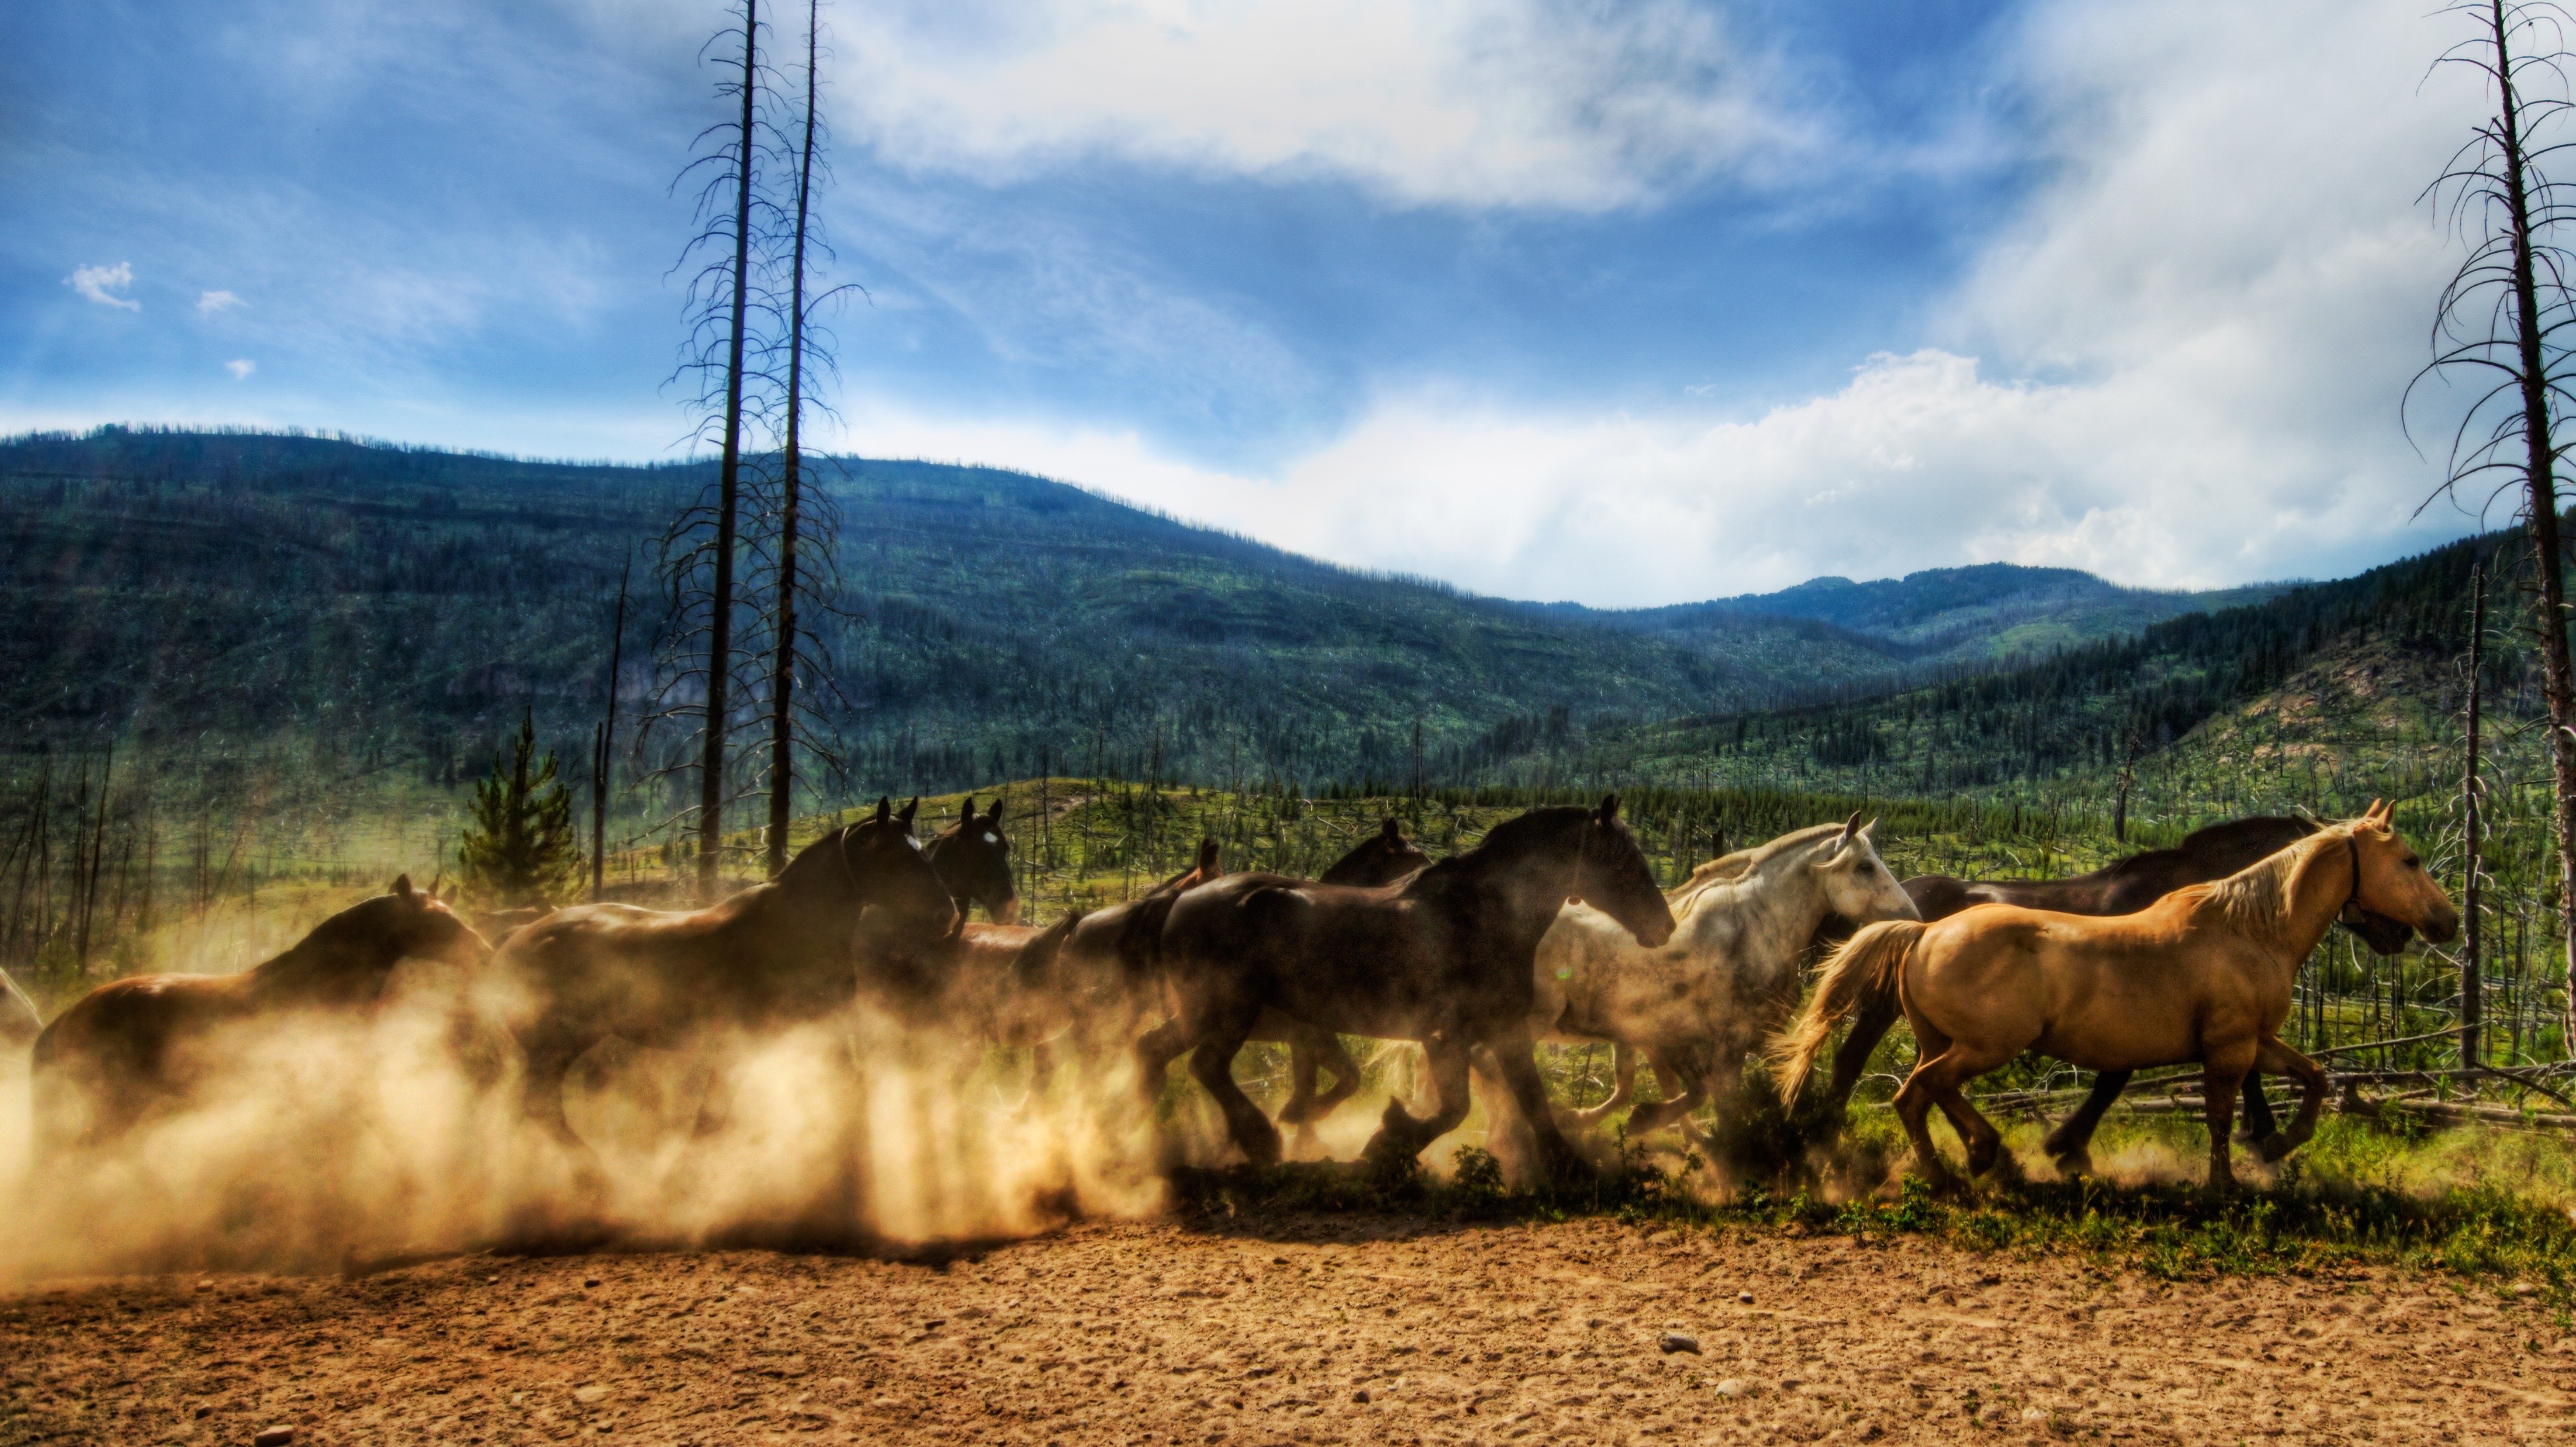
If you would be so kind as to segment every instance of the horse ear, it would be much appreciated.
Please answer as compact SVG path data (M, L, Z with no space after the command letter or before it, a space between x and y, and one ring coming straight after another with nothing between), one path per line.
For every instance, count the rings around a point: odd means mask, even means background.
M1862 824L1858 832L1859 837L1867 839L1872 836L1877 820L1872 819L1866 823Z
M898 811L895 817L906 829L910 829L916 816L920 800L916 797L908 803L902 810Z
M1617 817L1619 805L1618 796L1614 793L1605 795L1599 807L1597 817L1605 824L1614 821Z
M407 902L415 901L415 890L408 873L398 875L393 882L389 892Z
M1198 853L1197 868L1203 880L1216 877L1220 872L1220 847L1218 841L1211 837L1203 837Z
M1390 842L1398 842L1401 838L1400 824L1396 818L1389 816L1382 820L1381 833L1382 837Z
M882 795L875 814L875 822L882 825L889 822L891 818L891 799Z
M971 824L975 816L975 801L970 794L963 802L961 816L961 823Z
M1846 820L1841 836L1843 840L1848 841L1858 834L1861 823L1861 811L1855 810Z

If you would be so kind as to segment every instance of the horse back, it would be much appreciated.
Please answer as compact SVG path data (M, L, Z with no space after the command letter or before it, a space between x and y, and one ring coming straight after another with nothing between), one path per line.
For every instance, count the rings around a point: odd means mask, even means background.
M37 1034L30 1066L39 1077L61 1072L89 1073L138 1081L159 1080L168 1065L173 1046L192 1035L248 1012L247 975L214 976L166 974L113 980L90 991Z

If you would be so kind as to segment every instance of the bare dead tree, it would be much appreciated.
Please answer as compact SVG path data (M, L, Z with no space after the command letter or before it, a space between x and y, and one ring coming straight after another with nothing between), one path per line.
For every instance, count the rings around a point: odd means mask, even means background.
M2553 0L2464 0L2449 12L2471 18L2477 31L2437 62L2467 66L2483 78L2494 107L2428 190L2471 248L2440 296L2432 332L2434 356L2408 390L2431 377L2468 376L2478 384L2454 431L2441 498L2484 487L2480 511L2509 497L2529 540L2533 573L2533 625L2542 665L2542 694L2549 725L2562 942L2576 967L2576 668L2571 668L2563 549L2555 469L2565 450L2556 440L2555 408L2570 400L2571 358L2563 335L2576 318L2570 263L2576 259L2560 239L2576 212L2548 166L2572 142L2548 138L2569 116L2567 13ZM2569 1027L2576 1034L2576 989L2570 989Z
M802 139L797 151L798 165L790 264L789 333L775 607L775 657L771 678L772 733L767 837L767 874L774 879L785 867L793 803L794 771L793 762L800 500L801 428L805 381L807 249L810 233L817 121L819 38L819 0L809 0Z
M682 667L670 682L682 707L693 700L698 718L697 876L700 893L712 896L719 883L731 732L735 652L736 565L740 541L746 411L753 355L754 272L759 165L766 150L758 107L763 93L758 0L740 0L739 23L722 29L712 44L739 37L740 73L718 84L718 94L738 103L738 117L701 133L700 147L713 146L682 172L710 171L698 204L706 223L684 251L684 260L705 250L715 253L691 282L692 332L681 369L700 377L701 428L712 422L719 432L719 470L712 495L685 511L665 539L665 567L671 578L675 625L665 643L703 658L703 665Z

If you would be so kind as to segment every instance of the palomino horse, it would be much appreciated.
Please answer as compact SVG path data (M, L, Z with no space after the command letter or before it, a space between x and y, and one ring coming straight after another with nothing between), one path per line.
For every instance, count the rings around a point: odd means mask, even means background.
M2090 873L2061 880L1963 881L1935 874L1907 879L1904 885L1926 922L1940 920L1979 903L2006 903L2061 913L2109 916L2136 913L2177 888L2227 877L2323 827L2312 820L2288 816L2254 816L2208 826L2186 836L2177 846L2131 855ZM2042 1144L2065 1175L2089 1170L2089 1139L2131 1079L2132 1071L2100 1073L2087 1099ZM1901 1012L1893 991L1866 999L1836 1056L1828 1100L1837 1112L1846 1103L1875 1048ZM2402 953L2411 935L2408 927L2353 905L2348 905L2338 921L2382 957ZM2258 1086L2243 1091L2243 1139L2257 1142L2277 1130L2275 1119Z
M2295 1076L2305 1091L2295 1122L2257 1145L2263 1159L2276 1160L2310 1137L2327 1086L2323 1070L2279 1039L2300 965L2345 907L2356 903L2442 943L2457 932L2459 913L2388 820L2387 807L2376 802L2361 819L2329 826L2220 881L2184 887L2133 914L2096 918L1993 903L1933 923L1893 922L1867 926L1834 954L1805 1010L1777 1043L1783 1100L1793 1100L1835 1026L1867 992L1893 984L1919 1043L1921 1059L1894 1102L1923 1174L1944 1187L1956 1184L1932 1145L1925 1116L1937 1104L1964 1138L1972 1176L1997 1163L2002 1137L1961 1094L1961 1086L2031 1048L2097 1072L2201 1062L2211 1154L2209 1186L2232 1188L2229 1136L2240 1082L2254 1068Z
M1180 1037L1190 1048L1192 1073L1220 1106L1235 1144L1257 1164L1279 1159L1280 1135L1231 1078L1231 1061L1269 1009L1322 1030L1422 1043L1438 1099L1433 1116L1418 1120L1392 1101L1367 1152L1372 1159L1407 1162L1466 1115L1470 1051L1491 1049L1552 1170L1570 1169L1577 1160L1550 1118L1529 1032L1534 961L1540 940L1570 897L1594 903L1649 946L1662 944L1675 929L1671 913L1611 795L1598 808L1542 807L1495 827L1476 848L1377 888L1325 885L1266 874L1234 874L1175 898L1162 934L1162 970L1178 1000Z
M527 1060L525 1110L564 1144L587 1153L564 1117L564 1076L579 1057L610 1036L647 1046L672 1046L707 1028L767 1029L820 1018L847 1006L862 986L915 1006L936 1000L944 986L923 963L939 958L931 943L954 932L959 915L911 829L912 807L897 813L882 799L873 818L828 833L799 853L777 877L696 912L667 912L614 903L565 908L520 930L496 957L497 972L526 995L512 1027ZM854 949L862 911L871 908L883 916L882 951Z
M291 950L243 972L220 976L178 974L131 977L99 986L57 1017L36 1039L32 1064L38 1138L47 1148L109 1140L127 1130L157 1105L182 1103L200 1077L221 1065L207 1050L219 1029L302 1010L347 1011L377 1002L398 962L417 958L472 965L489 954L483 939L434 896L414 889L407 875L396 878L390 892L361 902L326 919Z
M972 796L964 801L959 821L930 840L925 853L963 916L972 904L982 904L994 926L1015 926L1021 906L1010 865L1010 842L1001 831L1001 803L997 798L983 817L977 818Z
M31 1046L43 1026L41 1014L33 999L4 971L0 971L0 1048L13 1052Z
M1534 1030L1543 1039L1614 1042L1623 1064L1612 1098L1575 1117L1596 1122L1632 1099L1636 1053L1652 1064L1668 1098L1633 1110L1626 1128L1633 1137L1686 1119L1705 1101L1733 1097L1745 1059L1784 1024L1798 1002L1801 957L1814 933L1830 917L1857 924L1919 918L1912 902L1876 854L1870 830L1855 812L1846 822L1799 830L1721 862L1732 867L1700 874L1668 895L1679 928L1661 948L1645 949L1614 920L1587 905L1568 906L1541 942L1536 960Z

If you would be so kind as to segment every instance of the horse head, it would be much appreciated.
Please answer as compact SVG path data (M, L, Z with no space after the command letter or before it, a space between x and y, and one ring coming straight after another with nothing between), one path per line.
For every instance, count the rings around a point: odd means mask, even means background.
M2396 832L2391 821L2392 808L2383 801L2375 801L2363 817L2341 826L2349 841L2357 875L2347 904L2417 931L2431 944L2446 943L2458 933L2460 912L2425 867L2419 853Z
M1883 920L1918 920L1923 917L1918 907L1877 854L1872 837L1875 821L1864 825L1857 810L1847 820L1841 832L1812 854L1809 867L1814 870L1833 914L1858 926Z
M930 841L926 854L962 914L972 905L981 903L995 924L1017 924L1020 906L1010 861L1010 842L1000 829L1002 807L998 798L979 819L972 796L964 801L959 821Z
M1320 874L1319 883L1372 887L1389 884L1431 864L1430 855L1402 834L1399 821L1391 816L1383 819L1380 830Z
M897 811L882 797L873 816L826 834L798 854L769 886L790 909L807 915L813 927L849 928L863 911L875 910L870 929L889 949L911 949L953 936L962 926L962 917L912 829L915 804Z
M1617 795L1606 795L1599 807L1586 813L1572 897L1614 918L1643 946L1654 949L1668 942L1676 930L1676 920L1629 828L1619 818Z

